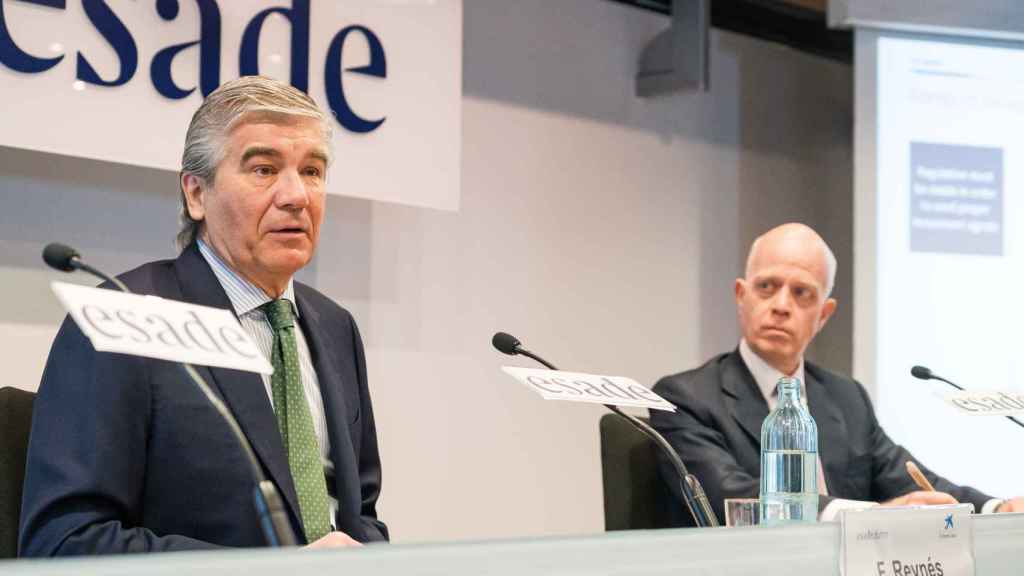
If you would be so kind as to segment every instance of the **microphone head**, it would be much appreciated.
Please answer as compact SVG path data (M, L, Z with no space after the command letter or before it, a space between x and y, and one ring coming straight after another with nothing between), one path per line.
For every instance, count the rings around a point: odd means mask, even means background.
M928 368L920 365L916 365L912 367L911 372L912 376L924 380L928 380L933 378L933 372Z
M59 243L51 243L44 247L42 256L45 263L51 267L61 271L70 272L76 269L74 261L80 257L79 253L74 249L66 245Z
M502 332L496 332L492 338L492 345L499 351L508 355L518 355L521 344L517 338L509 334Z

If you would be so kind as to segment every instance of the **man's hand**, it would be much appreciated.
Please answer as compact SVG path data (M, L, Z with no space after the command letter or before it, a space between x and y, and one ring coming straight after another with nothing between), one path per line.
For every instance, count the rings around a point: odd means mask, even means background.
M997 513L1014 512L1024 512L1024 497L1017 497L1003 502L996 510Z
M933 505L957 504L957 501L948 493L932 491L915 491L882 503L881 506L891 507L898 506Z
M315 549L330 548L359 547L364 545L353 539L348 535L343 532L337 531L333 531L322 537L314 542L307 545L303 548Z

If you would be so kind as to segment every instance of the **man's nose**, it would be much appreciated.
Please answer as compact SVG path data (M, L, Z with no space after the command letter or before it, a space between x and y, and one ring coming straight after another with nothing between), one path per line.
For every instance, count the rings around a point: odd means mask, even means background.
M783 289L777 292L771 302L773 313L781 315L789 315L791 312L792 300L788 291Z
M296 170L283 170L280 175L276 183L275 198L275 203L279 208L284 209L298 210L306 207L309 203L309 191L306 184Z

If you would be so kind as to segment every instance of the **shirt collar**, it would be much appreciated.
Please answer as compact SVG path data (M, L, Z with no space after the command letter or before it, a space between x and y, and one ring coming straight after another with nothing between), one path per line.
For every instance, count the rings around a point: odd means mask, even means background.
M766 401L770 400L775 393L777 385L779 379L788 376L772 366L754 352L745 339L741 339L739 346L740 355L753 376ZM799 380L801 387L801 396L806 400L806 387L804 375L804 361L802 357L798 367L792 376Z
M236 272L220 258L216 251L201 240L197 240L199 251L210 266L222 287L225 291L237 316L242 317L274 299ZM293 279L289 279L286 289L280 298L290 302L296 318L298 318L298 310L295 304Z

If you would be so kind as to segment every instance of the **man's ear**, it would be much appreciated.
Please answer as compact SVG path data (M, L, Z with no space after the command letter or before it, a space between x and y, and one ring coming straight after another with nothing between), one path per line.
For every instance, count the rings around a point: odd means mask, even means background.
M824 303L821 314L819 318L817 331L823 329L827 322L835 311L838 302L833 298L828 298Z
M186 202L188 213L192 220L201 221L205 219L205 198L206 184L202 179L191 173L183 172L180 176L180 186Z
M745 280L741 278L736 278L734 285L734 294L736 302L739 305L741 302L746 290L746 284Z

